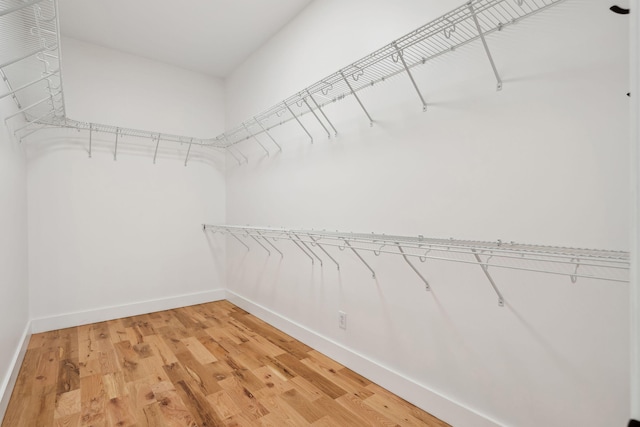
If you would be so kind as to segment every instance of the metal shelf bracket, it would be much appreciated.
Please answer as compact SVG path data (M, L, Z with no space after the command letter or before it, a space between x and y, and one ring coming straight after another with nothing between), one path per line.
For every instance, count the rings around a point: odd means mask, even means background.
M320 119L316 112L312 109L305 97L301 97L304 103L309 110L320 124L327 134L327 135L330 140L331 136L331 135L329 131L325 125Z
M338 137L338 132L332 123L327 116L324 111L316 101L309 91L308 88L306 91L308 95L308 96L312 101L316 107L320 112L324 118L328 123L333 130L334 132L334 136Z
M250 237L260 245L260 246L267 251L268 255L271 256L271 251L261 242L254 236L249 234L246 234Z
M262 232L257 231L257 234L263 238L269 245L281 255L281 258L284 258L284 255L282 251L281 251L261 233Z
M114 155L113 160L116 161L117 161L117 157L118 141L119 133L120 133L118 128L116 128L115 138Z
M282 148L272 136L270 133L255 116L254 119L254 120L262 130L269 138L278 148L279 151L282 151Z
M153 162L153 164L156 164L157 155L159 147L161 136L162 135L158 134L156 140L156 145L154 153Z
M233 237L241 244L248 250L246 251L250 251L250 247L246 244L237 236L234 233L230 232L228 233Z
M238 147L236 145L235 149L238 153L239 154L244 158L246 164L247 163L248 165L248 159ZM230 151L230 148L229 149Z
M308 257L310 258L312 264L315 264L315 259L305 251L305 249L300 245L296 239L291 238L290 240Z
M477 30L480 37L486 53L497 81L497 91L502 90L503 83L499 74L496 66L493 59L489 48L485 38L484 32L483 32L476 14L475 10L473 6L472 1L468 1L467 5L472 16Z
M191 138L186 155L184 165L186 168L188 160L192 145L193 141L193 138Z
M481 258L475 249L472 249L471 251L484 273L498 297L498 306L504 307L504 299L488 270L488 265L485 261L484 263Z
M580 260L578 259L574 259L570 260L573 262L574 261L576 262L574 272L571 276L570 274L570 279L572 283L576 283L577 282L578 274L578 270L580 266Z
M371 267L363 258L357 251L356 249L352 247L350 243L346 240L343 240L346 246L348 246L351 251L356 255L365 266L369 269L372 274L372 278L376 280L376 274L374 270Z
M340 266L339 264L326 250L313 236L309 235L309 237L314 243L311 244L317 246L336 264L337 270L340 270Z
M292 233L305 248L316 258L317 258L320 263L321 266L323 266L323 260L297 235L299 234L293 233Z
M422 108L423 112L427 112L427 105L425 100L406 62L404 58L403 52L398 48L397 43L394 42L393 45L397 53L397 57L401 62L406 72L422 103Z
M290 107L286 103L284 104L286 108L302 128L309 137L310 138L310 142L313 143L313 137L309 132L304 125L300 120L294 113Z
M342 70L339 71L341 72L339 72L350 91L350 92L355 98L369 120L370 124L370 126L373 126L373 120L356 93L353 89L353 87L345 76Z
M254 141L258 143L260 146L265 152L268 158L270 156L270 152L266 148L257 138L248 128L245 123L242 123L242 125L246 131Z
M396 243L396 244L405 261L411 268L420 278L424 283L425 285L425 290L428 291L432 291L428 282L424 277L411 262L406 255L401 245L397 242Z

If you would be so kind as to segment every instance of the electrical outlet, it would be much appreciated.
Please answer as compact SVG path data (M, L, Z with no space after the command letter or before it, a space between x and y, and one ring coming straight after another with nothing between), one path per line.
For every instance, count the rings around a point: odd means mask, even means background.
M341 311L339 311L339 327L346 330L347 326L347 315L345 312Z

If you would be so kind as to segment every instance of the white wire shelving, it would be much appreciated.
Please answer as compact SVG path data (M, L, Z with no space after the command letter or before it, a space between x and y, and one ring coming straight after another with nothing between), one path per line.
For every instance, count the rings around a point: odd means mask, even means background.
M7 90L0 94L0 99L11 97L19 110L6 117L5 122L17 117L22 117L25 123L14 129L14 133L22 138L27 137L41 128L50 120L62 120L65 116L65 106L62 86L57 7L56 1L46 0L34 1L0 0L0 74L6 86Z
M310 113L319 123L329 138L339 133L323 109L326 105L352 97L356 101L371 124L374 120L358 95L362 91L399 75L406 75L416 93L421 106L426 111L428 104L412 74L412 69L477 40L481 41L495 76L498 91L502 88L502 80L491 55L486 36L565 0L472 0L303 89L214 138L204 139L74 120L66 116L62 80L57 0L0 0L0 37L6 49L0 47L0 72L9 90L0 97L12 96L20 110L4 120L22 116L26 123L13 130L20 141L43 128L51 127L72 128L89 132L89 156L93 132L113 134L116 151L119 136L132 136L150 140L156 147L154 160L161 142L185 143L191 145L227 149L239 164L249 161L237 144L246 141L252 141L260 145L267 155L274 149L281 150L281 146L270 133L271 129L289 122L295 122L313 143L314 136L299 118Z
M243 141L254 140L269 154L269 150L256 136L265 136L280 149L278 144L268 131L287 122L295 121L313 143L314 136L298 117L311 113L325 131L328 138L339 133L323 109L326 105L351 97L358 103L371 126L375 121L358 95L361 91L371 88L396 76L406 75L416 93L423 110L427 110L427 102L413 75L411 70L476 40L481 41L496 79L496 90L502 90L502 80L492 57L486 36L559 3L565 0L472 0L339 70L243 122L219 136L217 140L226 142L227 149Z
M527 271L566 276L574 283L580 278L625 283L629 282L630 257L629 252L534 245L498 241L491 242L389 235L382 234L350 233L310 230L266 228L248 226L214 225L203 224L203 230L230 236L247 249L251 249L250 244L257 245L271 256L275 252L284 258L284 253L280 245L280 241L290 241L309 258L312 264L319 263L322 267L327 259L340 270L340 262L325 248L337 248L342 251L347 250L355 254L375 279L375 271L360 252L369 252L376 256L383 254L399 255L424 283L426 290L431 290L431 286L414 262L432 260L476 265L480 267L498 298L499 307L504 305L504 299L490 272L493 268Z

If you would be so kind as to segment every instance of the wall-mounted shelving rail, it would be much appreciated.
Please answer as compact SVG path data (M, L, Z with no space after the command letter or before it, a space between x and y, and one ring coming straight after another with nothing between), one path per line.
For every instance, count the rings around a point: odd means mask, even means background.
M362 91L396 76L405 75L416 94L424 112L428 104L413 76L412 69L476 40L481 40L496 79L497 90L502 90L502 81L490 51L486 36L565 0L472 0L411 32L357 61L337 71L245 121L216 139L227 142L227 147L248 140L258 141L258 135L275 142L269 131L275 127L291 121L296 121L312 143L314 139L311 132L298 118L303 115L311 113L330 139L332 133L337 134L337 130L323 109L326 105L351 97L356 101L371 124L375 121L358 95Z
M628 252L533 245L499 241L491 242L388 235L382 234L349 233L309 230L262 228L246 226L214 225L203 225L203 230L228 235L249 250L251 244L259 246L270 255L274 252L285 257L280 241L290 241L309 258L312 264L319 263L322 267L327 259L339 269L341 264L326 248L336 248L353 252L375 278L375 271L360 252L369 252L375 255L388 254L401 256L407 264L419 277L427 290L431 289L430 283L416 266L418 261L435 260L477 265L486 277L497 296L499 305L504 306L504 299L491 274L494 268L519 270L566 276L574 283L580 278L596 279L613 282L629 282L630 257Z
M0 0L0 36L3 42L0 51L0 70L9 90L0 97L13 96L20 110L5 120L22 116L26 122L13 131L21 140L43 128L50 127L73 128L89 132L90 155L93 134L97 132L113 134L116 151L119 136L132 136L150 140L156 147L154 160L160 143L169 142L188 144L189 148L193 145L227 149L240 164L249 160L239 149L238 144L245 141L257 142L268 156L273 149L280 150L281 146L271 134L269 130L289 122L296 122L312 143L314 138L311 130L300 120L301 116L311 114L328 138L339 133L324 110L328 104L352 97L362 109L367 119L373 124L374 120L358 94L364 90L399 75L406 75L424 111L429 103L412 75L412 69L476 40L481 40L496 79L497 89L502 89L502 80L492 57L486 36L565 0L472 0L307 87L216 137L205 139L78 121L68 118L65 112L59 44L60 38L56 0Z

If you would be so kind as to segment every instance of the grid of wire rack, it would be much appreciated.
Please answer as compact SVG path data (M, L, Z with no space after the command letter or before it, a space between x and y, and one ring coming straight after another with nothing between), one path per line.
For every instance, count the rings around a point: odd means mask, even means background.
M17 111L5 118L5 121L21 116L25 123L14 129L15 133L25 137L42 127L46 122L63 120L66 116L63 90L62 86L57 4L54 0L25 1L13 0L0 0L0 75L8 90L1 94L0 98L11 97L17 106Z

